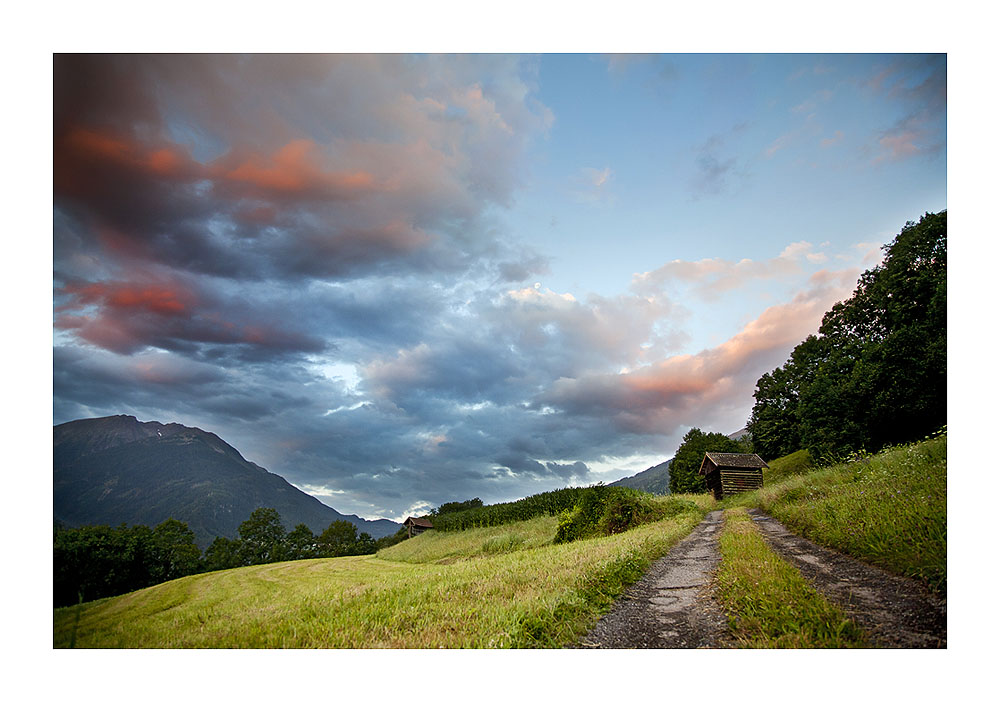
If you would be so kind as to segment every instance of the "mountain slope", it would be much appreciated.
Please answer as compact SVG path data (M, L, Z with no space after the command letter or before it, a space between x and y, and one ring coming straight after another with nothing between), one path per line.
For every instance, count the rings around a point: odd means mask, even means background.
M348 521L376 538L396 532L400 525L388 520L368 521L354 515L343 515L294 487L283 478L243 458L237 450L212 433L180 425L138 421L135 417L119 416L79 420L53 427L54 491L54 518L72 527L84 524L143 524L154 526L171 517L187 523L195 533L197 543L204 548L217 536L236 538L238 526L258 507L276 508L288 530L302 522L318 534L337 518Z
M672 458L664 462L633 475L609 484L631 488L659 495L665 495L670 494L670 466L673 460Z

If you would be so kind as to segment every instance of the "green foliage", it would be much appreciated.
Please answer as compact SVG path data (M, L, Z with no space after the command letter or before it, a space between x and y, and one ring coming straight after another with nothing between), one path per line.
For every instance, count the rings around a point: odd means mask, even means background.
M591 526L583 516L583 512L580 506L578 505L559 514L557 529L554 539L554 543L563 543L573 541L583 537L587 529Z
M648 494L628 488L598 485L588 489L573 508L566 510L560 514L554 543L564 543L588 537L621 533L640 525L672 516L684 511L700 509L693 502L678 498L656 499Z
M430 511L430 516L441 515L459 512L483 506L483 501L477 497L463 502L450 502L442 504L436 509Z
M317 539L318 553L319 557L335 557L375 553L378 547L376 541L368 534L364 532L359 533L357 527L353 524L344 520L334 520L322 533Z
M573 507L584 493L591 488L573 487L533 495L514 502L474 507L455 512L429 516L436 530L451 531L491 526L532 519L538 516L548 515L553 516Z
M863 273L852 298L836 304L824 317L817 336L811 335L793 351L787 363L758 380L754 407L748 424L756 452L767 460L806 447L817 461L833 462L857 450L877 451L886 446L914 441L946 424L947 330L947 212L923 215L919 223L908 222L894 240L883 248L886 256L881 264Z
M697 474L706 452L739 452L746 447L720 433L704 433L698 428L692 428L685 435L674 457L670 470L670 490L672 494L706 492L708 488L704 476Z
M156 561L159 566L155 572L156 581L164 581L199 572L201 553L195 542L195 535L187 524L171 518L166 520L154 528L152 535L153 544L157 556Z
M258 508L238 528L240 539L217 537L202 554L194 542L195 536L187 524L175 519L168 519L153 529L146 526L86 526L73 529L57 526L54 535L54 602L59 606L115 595L204 571L212 571L281 561L332 556L372 554L405 538L405 527L391 537L376 542L368 533L358 533L356 525L337 519L317 538L305 524L300 524L286 535L277 511L271 508Z
M206 549L204 557L204 570L211 571L233 568L241 566L240 541L218 536Z
M54 534L53 564L54 572L54 604L59 606L111 596L142 588L197 571L199 565L200 553L186 524L173 520L167 520L153 530L146 526L84 526L72 529L57 527Z
M317 538L308 526L304 523L300 523L288 534L285 540L286 546L286 556L288 560L297 560L307 558L318 557L319 548Z
M243 522L239 527L241 561L242 565L253 565L283 560L285 553L285 531L282 525L280 516L276 509L260 507L254 510L248 519Z
M320 554L325 557L342 556L352 554L356 543L358 534L357 527L353 524L344 520L334 520L319 536L318 541Z

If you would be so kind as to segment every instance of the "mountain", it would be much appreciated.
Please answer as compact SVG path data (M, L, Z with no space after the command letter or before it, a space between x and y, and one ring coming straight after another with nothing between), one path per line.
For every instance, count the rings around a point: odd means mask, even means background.
M670 494L670 473L669 468L673 460L672 458L664 462L633 475L609 484L645 491L654 494L663 495Z
M354 515L343 515L288 483L285 479L249 461L215 434L173 423L140 422L133 416L117 416L73 421L53 427L54 518L70 527L88 524L145 524L152 527L171 517L187 523L195 534L197 543L204 549L217 535L236 539L238 526L259 506L277 509L287 530L303 522L317 535L335 520L344 519L376 538L395 533L401 524L384 519L369 521Z

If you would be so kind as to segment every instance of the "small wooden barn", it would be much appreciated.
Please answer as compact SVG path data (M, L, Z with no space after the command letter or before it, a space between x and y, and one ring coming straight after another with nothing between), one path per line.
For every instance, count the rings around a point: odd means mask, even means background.
M698 473L704 475L709 487L713 492L716 499L741 492L760 488L763 484L763 468L768 465L756 454L707 452L704 457Z
M408 529L408 537L412 537L429 529L433 529L433 524L427 519L420 517L407 517L403 524Z

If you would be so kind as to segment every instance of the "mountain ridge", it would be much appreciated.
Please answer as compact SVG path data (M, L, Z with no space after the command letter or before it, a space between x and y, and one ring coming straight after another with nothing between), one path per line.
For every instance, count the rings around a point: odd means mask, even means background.
M188 523L202 549L218 536L235 539L238 527L257 507L272 507L278 511L287 530L303 522L317 535L337 518L347 521L376 538L397 532L400 524L384 519L372 521L337 511L290 484L287 480L244 458L239 451L213 433L175 423L143 422L128 414L77 420L53 426L54 519L72 527L87 524L145 524L151 527L171 517Z

